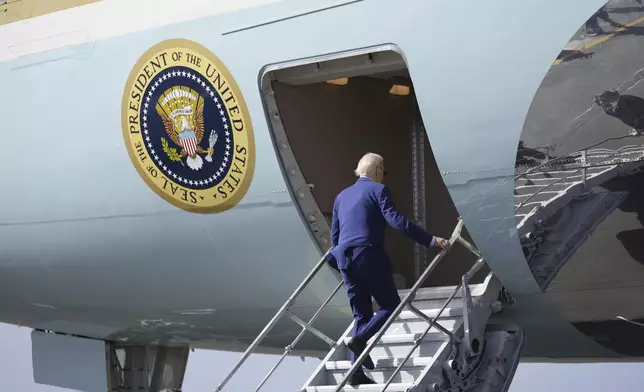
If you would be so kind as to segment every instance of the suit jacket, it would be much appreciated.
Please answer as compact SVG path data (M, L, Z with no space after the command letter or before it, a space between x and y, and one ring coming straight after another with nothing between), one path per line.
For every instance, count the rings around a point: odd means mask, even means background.
M411 239L425 246L429 246L434 242L434 237L412 222L408 221L397 209L392 200L388 189L385 185L377 183L366 177L361 177L351 186L343 190L335 199L333 211L331 241L332 239L332 248L327 257L328 262L334 269L347 269L350 263L357 258L364 249L371 248L377 252L372 252L380 261L389 263L389 259L384 250L384 240L386 225L388 224Z

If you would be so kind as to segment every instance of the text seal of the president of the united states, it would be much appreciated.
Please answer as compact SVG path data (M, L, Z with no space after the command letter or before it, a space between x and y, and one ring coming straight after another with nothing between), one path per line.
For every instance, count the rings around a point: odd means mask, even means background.
M252 179L255 161L255 145L249 113L241 92L232 76L223 63L204 46L181 38L160 42L145 53L132 70L124 93L122 115L123 134L129 155L138 172L152 190L171 204L188 211L200 213L217 213L231 208L245 195Z

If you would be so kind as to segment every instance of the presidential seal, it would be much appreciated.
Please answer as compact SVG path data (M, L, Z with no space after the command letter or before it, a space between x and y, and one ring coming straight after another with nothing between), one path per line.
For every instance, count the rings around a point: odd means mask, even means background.
M131 72L124 94L122 121L124 139L130 157L138 172L152 190L171 204L188 211L200 213L216 213L232 208L245 194L253 177L255 154L254 138L248 111L242 95L232 76L219 59L206 48L191 41L176 39L159 43L144 54Z

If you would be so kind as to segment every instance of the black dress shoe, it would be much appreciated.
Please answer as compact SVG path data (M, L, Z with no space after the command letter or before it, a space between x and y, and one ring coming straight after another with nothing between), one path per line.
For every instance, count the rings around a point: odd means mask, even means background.
M351 338L347 344L348 348L358 357L360 356L366 347L366 343L365 343L360 340L355 338ZM375 366L370 356L367 356L361 365L370 370L373 370Z
M354 374L350 379L349 381L349 385L354 386L362 385L367 384L376 384L376 382L361 372L361 373Z

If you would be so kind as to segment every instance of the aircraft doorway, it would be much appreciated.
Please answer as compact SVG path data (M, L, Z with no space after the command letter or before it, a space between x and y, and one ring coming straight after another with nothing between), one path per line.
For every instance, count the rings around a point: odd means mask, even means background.
M341 190L355 182L354 170L360 157L367 152L376 152L384 157L388 174L385 181L399 210L409 219L423 226L431 233L448 238L458 220L458 214L443 182L431 150L415 97L416 93L406 65L401 55L391 47L386 50L373 50L341 58L312 60L307 63L281 65L263 75L262 86L274 144L281 161L284 174L311 234L323 253L330 245L330 227L334 198ZM386 249L391 258L398 288L409 288L436 254L436 250L418 246L389 227L386 236ZM455 285L476 260L470 253L456 245L426 282L426 286ZM476 284L482 281L488 270L479 272L475 279Z

